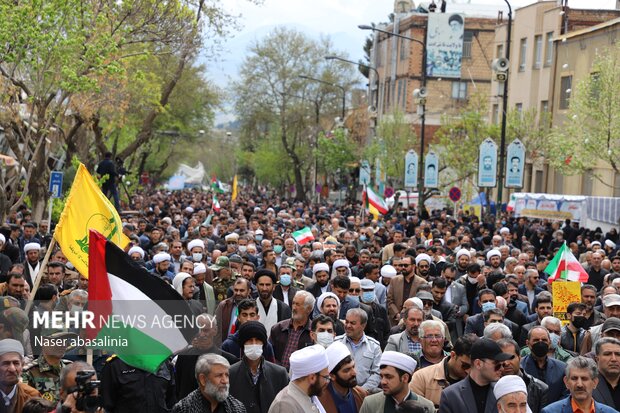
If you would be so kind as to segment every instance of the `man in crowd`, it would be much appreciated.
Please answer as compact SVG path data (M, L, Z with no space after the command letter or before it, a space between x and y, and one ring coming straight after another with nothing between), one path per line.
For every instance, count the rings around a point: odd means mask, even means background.
M404 321L405 328L403 332L394 334L389 337L387 344L385 347L385 351L396 351L407 354L416 355L422 351L422 344L419 335L419 326L424 320L424 316L423 311L416 306L412 306L402 310L402 318Z
M596 358L599 375L599 380L597 385L593 392L593 398L598 402L606 405L616 410L620 407L620 390L617 388L620 380L620 340L609 337L604 337L597 341L596 348Z
M243 300L249 298L250 288L250 281L242 277L238 277L233 284L233 296L220 302L215 312L220 328L216 342L221 342L226 339L229 335L234 333L236 329L236 323L239 311L238 304Z
M335 342L327 348L327 355L329 362L328 370L330 375L330 381L325 391L320 395L319 400L327 413L358 413L364 399L367 395L367 391L357 385L355 363L347 347L341 342Z
M497 402L496 406L498 411L507 412L511 411L524 412L528 412L528 390L523 380L517 376L506 376L499 379L493 388L493 392Z
M293 299L292 308L292 315L290 319L281 321L273 326L271 330L271 334L269 339L273 347L276 363L289 369L289 358L293 352L313 343L310 334L310 316L313 310L315 302L315 298L308 292L303 290L298 292Z
M575 355L580 353L581 345L586 331L584 328L587 323L587 319L585 315L586 311L586 304L572 302L567 307L566 313L568 317L569 323L562 328L560 345L563 348L570 351Z
M39 392L35 389L24 383L20 383L23 367L24 349L20 341L7 338L0 341L0 389L3 398L2 402L2 411L12 413L21 413L26 401L35 397L40 397Z
M258 292L258 299L256 302L258 310L259 320L264 324L270 337L272 327L276 324L291 317L291 310L289 306L281 301L273 297L274 288L277 281L276 275L272 270L262 269L257 271L254 277L254 283Z
M400 311L405 300L415 296L420 285L426 284L426 280L415 274L415 265L411 256L404 256L399 262L400 274L396 276L391 280L387 290L388 315L393 327L399 320Z

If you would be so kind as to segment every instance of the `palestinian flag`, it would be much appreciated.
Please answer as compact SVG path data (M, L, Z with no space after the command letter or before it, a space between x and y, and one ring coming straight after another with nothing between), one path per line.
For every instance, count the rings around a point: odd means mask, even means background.
M369 204L373 207L380 213L384 216L388 211L388 207L384 200L378 195L368 186L366 189L366 196Z
M572 281L587 282L589 278L588 274L567 246L566 241L555 255L553 259L543 271L549 275L549 281L561 280Z
M221 182L214 176L212 178L212 182L211 186L214 192L219 193L224 193L225 191L223 186Z
M134 367L153 373L157 372L158 368L168 357L185 348L197 334L196 322L187 303L176 290L163 280L151 274L145 269L135 264L126 253L96 231L90 229L89 246L89 291L88 310L94 314L94 328L87 329L88 343L95 348L107 350L115 354L126 363Z
M213 195L212 204L212 210L219 213L221 209L221 207L218 199L217 198L216 194Z
M303 245L315 239L312 232L311 232L310 228L306 227L298 231L293 232L292 234L294 238L298 245Z

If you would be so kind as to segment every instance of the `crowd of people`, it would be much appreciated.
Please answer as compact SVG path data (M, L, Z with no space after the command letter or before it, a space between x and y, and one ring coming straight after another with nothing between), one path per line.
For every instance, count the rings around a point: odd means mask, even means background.
M196 412L301 413L412 412L525 413L614 412L620 409L620 260L617 230L583 229L578 222L515 218L508 213L485 219L457 211L439 210L429 213L398 205L386 215L373 220L354 202L341 206L298 203L263 194L241 193L234 202L227 195L219 195L220 210L213 210L211 193L194 190L140 193L132 198L134 210L122 214L123 232L131 241L125 250L136 265L171 284L202 324L190 346L166 360L154 374L127 364L120 355L96 351L92 362L82 349L52 344L37 346L35 337L60 338L81 334L79 330L34 328L32 314L60 310L78 313L88 308L88 275L77 272L62 250L55 246L46 265L41 262L53 236L53 225L46 221L33 222L26 207L12 213L0 229L0 387L2 412ZM554 317L553 286L544 270L564 242L587 271L589 280L581 285L581 300L568 304L565 321ZM314 239L299 245L294 233L309 228ZM41 278L40 287L33 291L36 279Z

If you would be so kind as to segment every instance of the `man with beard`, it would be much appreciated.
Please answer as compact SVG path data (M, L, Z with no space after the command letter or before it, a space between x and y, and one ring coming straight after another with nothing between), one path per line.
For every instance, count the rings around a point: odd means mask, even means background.
M240 277L235 280L233 287L233 296L220 302L215 312L216 319L219 321L220 329L216 342L220 343L224 340L231 334L235 333L238 308L237 306L240 301L249 297L250 289L250 283L247 279Z
M415 265L411 256L404 256L398 263L398 268L402 273L393 278L388 286L387 293L388 315L392 326L398 324L400 311L404 303L408 298L415 297L418 289L421 284L426 284L426 280L415 274Z
M335 342L327 348L327 353L329 364L328 369L331 380L326 389L321 395L319 399L324 408L327 413L357 413L362 405L363 400L367 395L367 391L357 385L355 363L346 345L340 342Z
M170 270L171 264L171 258L169 254L164 252L161 252L154 255L153 260L155 266L151 272L152 274L161 278L170 283L171 283L173 279L175 274Z
M578 354L580 353L581 344L585 335L584 327L587 321L586 317L584 316L586 308L585 304L575 302L569 304L567 307L566 313L568 317L569 323L563 326L561 332L561 342L560 340L561 347L571 352Z
M620 342L617 338L606 337L600 339L595 347L596 349L596 356L599 373L600 373L599 382L596 388L593 392L593 398L600 403L605 404L617 410L620 408L620 391L618 391L618 386L620 379Z
M314 277L316 281L313 286L307 289L311 294L317 298L322 294L330 291L329 280L329 265L325 263L316 263L312 268L312 272Z
M345 330L344 328L344 324L338 317L340 304L340 300L338 298L334 293L330 292L326 292L319 296L317 300L317 306L318 314L322 314L328 316L333 322L336 335L344 334Z
M24 383L20 383L20 377L22 372L23 366L24 349L22 345L19 341L7 338L0 341L0 390L3 396L2 405L2 411L9 413L17 413L21 412L26 401L34 397L41 397L38 391Z
M229 374L230 364L224 357L214 354L205 354L200 357L196 363L195 371L196 377L199 383L199 389L195 390L186 397L178 402L172 409L173 413L217 412L232 413L246 413L246 409L240 401L229 395Z
M416 368L416 361L412 358L406 355L392 351L385 351L381 357L380 362L380 374L381 378L380 385L382 392L374 394L365 398L359 413L392 413L396 411L397 406L406 401L411 400L415 401L418 406L427 412L435 412L435 407L431 401L416 394L409 389L409 385L412 375Z
M41 269L40 266L40 255L41 247L38 242L29 242L23 246L23 250L25 255L24 267L24 277L26 281L32 289L37 276Z
M387 344L385 347L385 351L397 351L406 354L420 354L422 347L419 335L419 326L424 320L424 315L422 310L415 306L411 306L402 311L402 319L404 320L405 330L401 333L394 334L389 337Z
M528 303L528 309L530 314L534 312L533 308L537 295L544 290L538 286L540 276L537 270L533 269L527 269L525 272L525 282L521 285L520 285L518 290L521 295L527 297Z
M301 413L321 411L322 407L319 398L325 390L330 380L328 368L329 362L325 348L319 345L313 345L296 351L291 354L290 359L290 382L287 387L281 390L270 407L268 413Z
M298 291L293 299L292 308L292 315L290 319L279 322L273 326L271 330L270 341L274 349L276 363L288 369L290 356L295 351L312 344L312 339L310 335L311 328L310 319L315 303L315 299L308 291Z
M471 255L470 251L466 248L461 248L456 255L456 259L457 269L456 278L460 277L467 274L467 268L470 263Z
M259 296L256 302L258 310L259 320L265 327L269 338L272 327L278 323L291 317L291 310L289 306L283 302L273 297L273 293L277 279L274 272L266 269L259 269L254 277L254 285L256 286Z
M586 284L581 287L581 302L585 304L586 308L584 316L586 317L586 323L584 329L588 330L590 327L595 326L602 324L605 320L605 316L601 312L597 311L594 307L596 303L597 295L596 287L589 284Z
M491 272L496 271L503 272L501 268L501 252L497 249L493 249L489 251L488 251L486 255L487 260L491 268Z
M431 267L433 264L432 258L427 254L423 253L417 255L415 259L415 265L416 271L418 276L422 278L428 282L429 281L429 277L431 273Z

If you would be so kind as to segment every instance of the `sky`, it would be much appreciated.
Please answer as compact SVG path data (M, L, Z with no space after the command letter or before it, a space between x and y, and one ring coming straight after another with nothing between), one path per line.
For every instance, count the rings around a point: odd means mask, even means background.
M262 38L277 26L286 26L302 31L312 38L317 39L322 35L329 35L336 49L351 60L355 61L363 57L362 45L369 32L358 29L357 25L387 22L388 16L393 10L394 0L263 0L259 6L245 0L220 0L225 10L235 15L240 15L241 29L225 42L222 51L216 60L208 63L209 78L218 86L224 89L229 81L236 78L249 44ZM485 15L496 17L499 10L507 10L505 2L501 0L447 0L447 11L470 13L475 10L476 15ZM587 8L610 9L615 7L616 0L567 0L570 8ZM513 10L535 2L537 0L509 0ZM217 115L216 124L232 118L230 113L224 112ZM431 0L419 1L414 0L415 5L426 4Z

